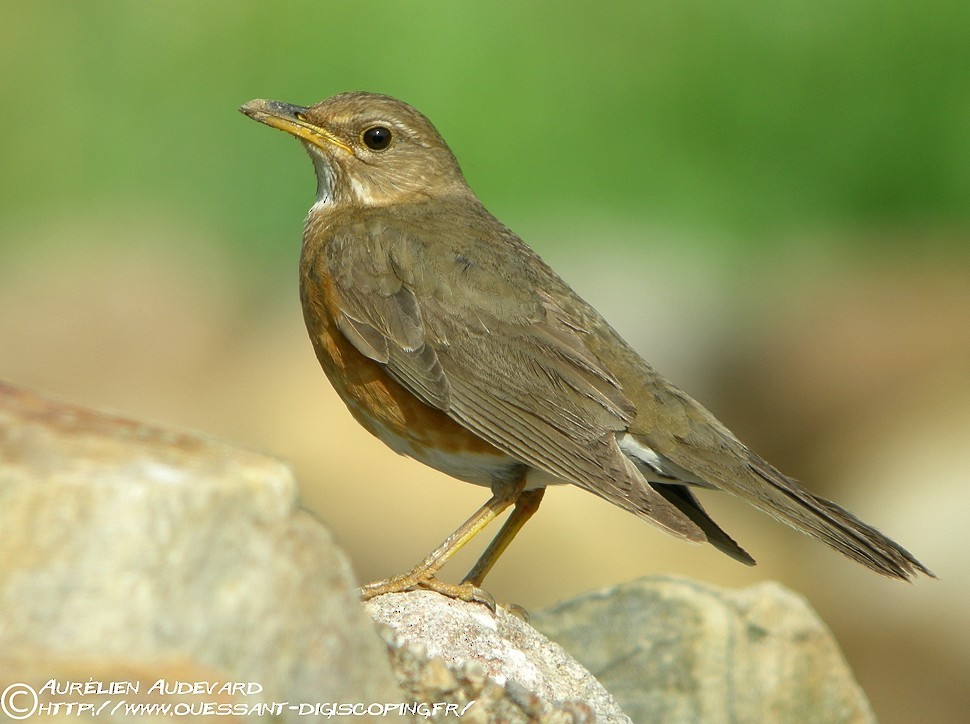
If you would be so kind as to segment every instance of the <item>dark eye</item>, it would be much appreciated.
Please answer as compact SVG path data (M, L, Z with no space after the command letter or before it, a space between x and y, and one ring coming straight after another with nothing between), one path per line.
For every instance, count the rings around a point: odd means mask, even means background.
M390 145L392 138L392 134L391 130L383 126L374 126L365 130L362 134L362 139L365 145L370 149L374 151L383 151Z

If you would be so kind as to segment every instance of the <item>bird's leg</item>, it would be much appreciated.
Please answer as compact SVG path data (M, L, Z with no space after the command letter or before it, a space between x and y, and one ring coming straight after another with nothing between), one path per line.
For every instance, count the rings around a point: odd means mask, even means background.
M513 511L498 533L463 580L461 585L471 585L478 591L485 577L519 531L537 510L545 491L543 487L534 490L523 492L515 504ZM502 604L503 608L524 621L529 622L529 614L524 608L516 604Z
M498 533L463 580L462 583L468 583L479 587L488 573L519 531L537 510L545 491L544 487L529 491L523 492L516 502L513 511Z
M537 510L544 494L545 487L522 492L515 502L515 508L498 533L463 580L462 584L469 584L475 587L480 587L485 577L519 531Z
M513 483L507 483L493 486L493 495L486 503L420 563L407 573L365 585L361 589L361 598L365 600L387 593L407 591L423 588L436 591L453 598L484 603L494 610L495 604L490 595L480 589L473 583L449 584L437 580L434 576L449 559L499 515L520 498L525 483L524 479Z

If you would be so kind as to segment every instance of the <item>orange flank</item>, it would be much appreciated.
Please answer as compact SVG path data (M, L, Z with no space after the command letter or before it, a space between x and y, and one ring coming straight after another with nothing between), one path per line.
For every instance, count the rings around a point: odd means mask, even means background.
M468 453L505 460L508 456L455 421L444 412L424 403L389 376L381 365L359 352L337 327L334 313L337 308L331 278L306 267L302 271L313 275L318 285L309 287L304 305L308 327L316 332L311 338L317 357L329 380L356 420L369 432L385 442L390 435L408 442L408 454L423 462L430 455L429 448L437 453Z

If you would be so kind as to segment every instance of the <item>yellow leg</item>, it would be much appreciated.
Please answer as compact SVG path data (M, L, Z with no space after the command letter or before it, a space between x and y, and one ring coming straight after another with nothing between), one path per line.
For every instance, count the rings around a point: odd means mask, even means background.
M434 576L449 559L499 515L516 502L522 494L523 481L505 485L493 491L493 495L485 504L420 563L407 573L365 585L361 590L361 598L365 600L387 593L407 591L422 588L434 590L454 598L479 601L487 604L494 609L494 602L489 595L471 583L449 584L438 581Z
M480 587L485 577L519 531L537 510L546 488L538 488L522 493L515 502L515 508L498 533L472 569L461 582L476 587Z

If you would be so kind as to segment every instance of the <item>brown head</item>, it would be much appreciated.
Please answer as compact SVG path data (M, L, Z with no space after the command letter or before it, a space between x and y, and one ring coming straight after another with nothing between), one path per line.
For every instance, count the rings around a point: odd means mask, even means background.
M252 100L239 109L250 118L287 132L301 140L313 161L318 181L317 202L341 204L347 202L367 206L379 206L457 194L471 194L454 155L430 121L410 105L385 95L362 92L349 92L336 95L307 108L276 101Z

